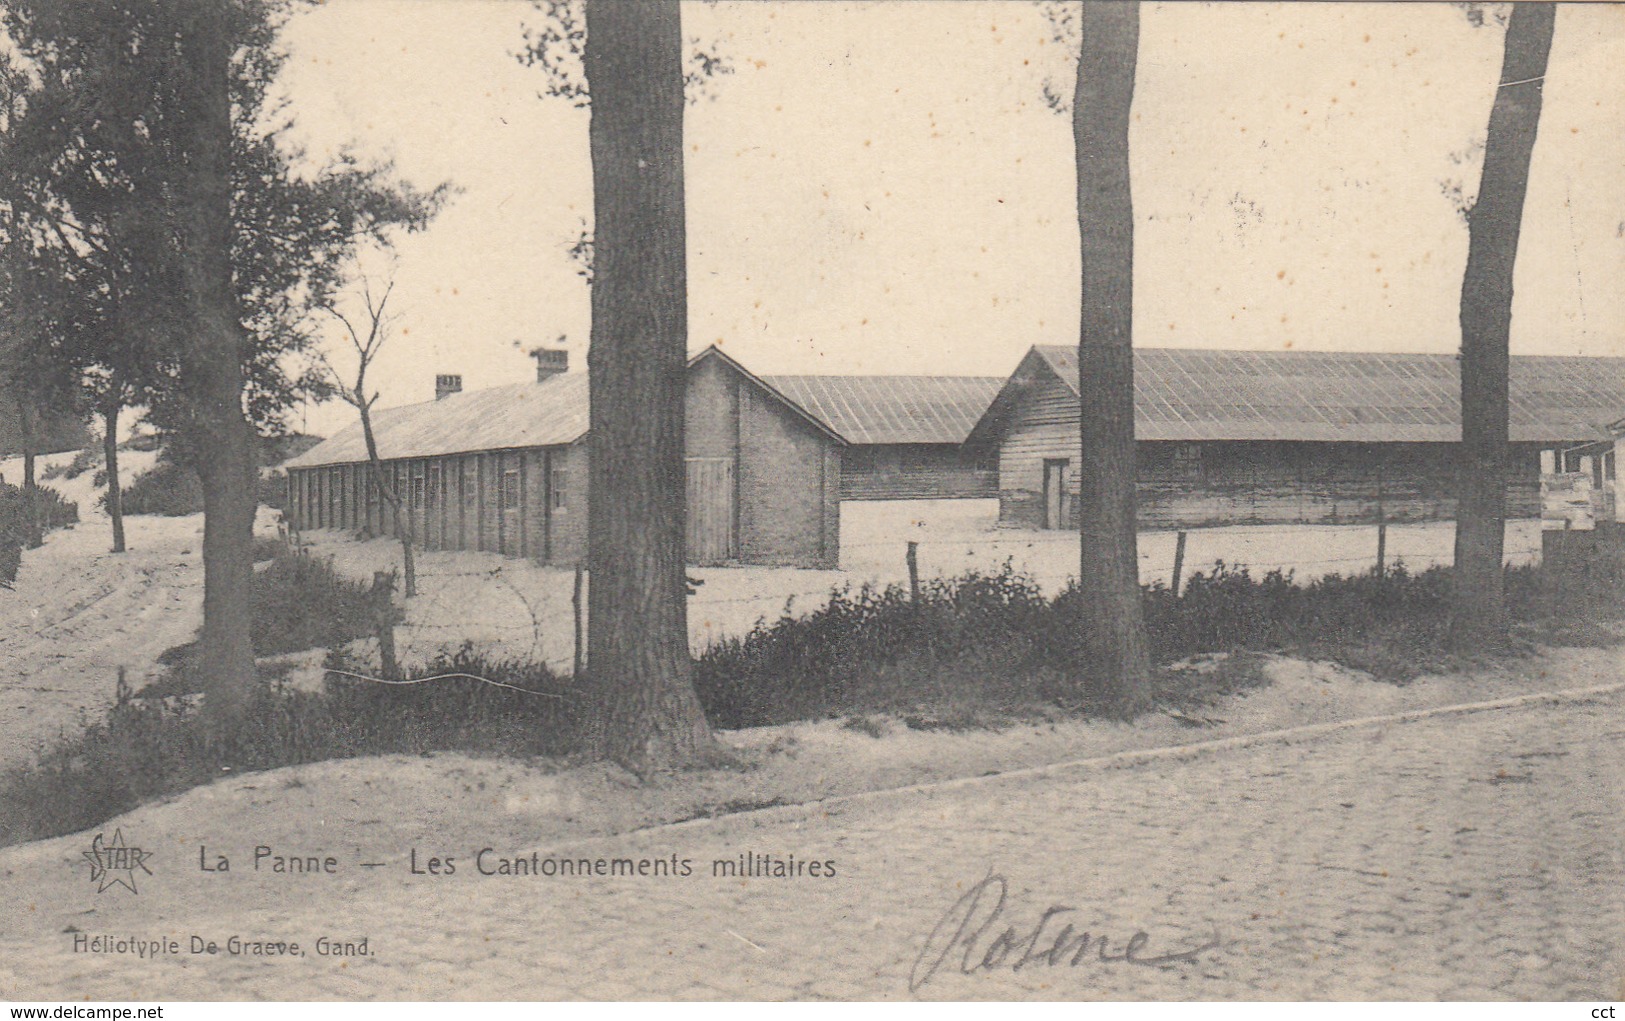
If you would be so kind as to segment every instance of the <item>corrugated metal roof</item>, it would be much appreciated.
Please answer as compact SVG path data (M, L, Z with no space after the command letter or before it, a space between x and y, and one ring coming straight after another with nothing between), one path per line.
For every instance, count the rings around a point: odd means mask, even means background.
M1459 439L1459 364L1453 355L1136 349L1136 436L1145 440L1280 440L1450 443ZM590 420L586 374L570 373L549 379L461 393L440 400L374 412L374 431L383 458L429 457L476 451L570 444L586 434ZM983 377L861 376L769 376L758 380L838 438L853 443L962 443L999 394L1001 404L1013 398L1006 380ZM1513 356L1511 372L1511 440L1523 442L1556 442L1607 438L1625 403L1625 358ZM357 423L283 465L296 468L363 461L367 452ZM1077 388L1076 347L1038 345L1031 353L1072 387Z
M1136 437L1145 440L1285 440L1386 442L1453 442L1459 440L1460 377L1457 357L1445 354L1248 351L1144 348L1135 350ZM1625 358L1536 356L1513 356L1510 371L1510 439L1518 443L1606 438L1608 426L1625 406ZM1075 391L1079 380L1075 346L1036 346L1032 351Z
M381 457L393 459L440 456L474 451L571 444L588 431L589 411L587 376L583 373L565 373L541 382L528 382L454 394L440 400L374 411L372 416L374 433ZM359 421L283 465L287 469L364 461L368 458Z
M878 376L843 376L777 375L762 377L768 383L854 444L958 444L963 442L1005 382L1000 377Z
M558 374L542 382L516 384L455 394L438 400L376 411L373 415L373 430L381 458L390 459L444 456L461 453L570 444L586 435L590 427L590 397L587 373ZM282 466L290 469L359 462L368 458L359 421ZM689 358L690 369L706 358L720 361L838 444L847 442L826 423L712 345Z

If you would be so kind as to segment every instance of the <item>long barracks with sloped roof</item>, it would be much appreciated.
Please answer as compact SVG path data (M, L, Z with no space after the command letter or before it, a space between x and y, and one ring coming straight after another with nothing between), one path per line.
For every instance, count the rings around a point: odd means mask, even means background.
M1002 377L887 376L774 376L764 376L765 381L848 441L842 452L840 497L844 500L870 500L991 498L997 495L997 452L964 446L964 441L1005 381Z
M1459 364L1453 355L1138 349L1134 352L1138 516L1145 528L1261 523L1336 523L1453 518L1460 421ZM1001 524L1037 528L1075 528L1081 399L1076 347L1038 346L1031 349L970 433L966 447L997 459ZM1609 437L1607 426L1625 410L1625 358L1513 356L1509 377L1511 461L1507 512L1513 517L1538 517L1542 453L1555 465L1568 452ZM1613 455L1588 459L1600 488L1614 478Z
M1003 382L1001 378L756 376L713 346L690 359L686 423L688 557L695 564L739 563L833 569L838 564L840 500L994 497L998 481L989 455L967 456L962 443ZM586 375L560 372L563 352L552 352L537 381L464 393L450 389L440 400L374 412L374 433L386 477L403 497L405 520L416 540L429 549L486 550L565 566L585 560L589 397ZM358 423L287 463L291 520L300 528L340 527L375 534L394 534L394 523L366 481L367 449Z

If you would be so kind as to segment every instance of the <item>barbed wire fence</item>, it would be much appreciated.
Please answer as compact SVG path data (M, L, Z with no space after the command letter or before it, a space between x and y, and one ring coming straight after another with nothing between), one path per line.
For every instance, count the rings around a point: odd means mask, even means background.
M817 611L838 591L898 586L917 594L923 582L1009 568L1054 595L1076 578L1078 534L1070 531L1040 532L1003 529L932 536L927 530L902 527L892 537L843 542L838 571L762 567L690 568L689 632L697 653L713 643L746 636L756 625ZM489 657L541 664L558 676L569 676L584 659L586 573L514 559L491 565L497 555L444 551L419 551L418 594L403 604L404 616L395 626L398 656L423 664L470 644ZM1193 574L1211 572L1217 563L1258 574L1281 570L1300 582L1331 574L1348 575L1403 566L1412 572L1451 563L1453 526L1448 522L1293 526L1230 526L1142 532L1139 556L1143 583L1161 582L1177 593ZM1509 522L1505 556L1509 563L1529 563L1540 554L1539 521ZM332 554L358 544L304 534L303 549L333 559L336 569L354 574L374 564Z

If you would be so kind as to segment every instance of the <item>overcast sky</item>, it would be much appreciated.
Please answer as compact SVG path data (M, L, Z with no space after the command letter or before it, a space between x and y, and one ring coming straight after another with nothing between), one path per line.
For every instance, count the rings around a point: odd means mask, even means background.
M735 68L687 111L690 348L717 343L757 372L1006 374L1032 343L1076 343L1078 264L1070 122L1042 102L1046 78L1070 91L1070 66L1034 3L684 4L684 33L709 42ZM1135 345L1454 352L1467 229L1444 190L1453 181L1476 190L1481 145L1499 71L1503 32L1445 4L1145 4L1131 146L1136 216ZM523 25L541 16L521 0L332 0L291 23L285 87L298 115L298 137L317 155L348 146L425 187L449 180L462 190L428 231L397 246L397 334L375 373L386 406L429 399L435 372L461 372L469 389L532 378L527 348L565 335L574 366L585 368L589 294L567 252L592 210L586 112L541 96L543 72L517 63ZM1592 5L1560 8L1518 259L1513 351L1625 355L1625 85L1625 7ZM341 406L309 409L308 428L327 434L354 414Z

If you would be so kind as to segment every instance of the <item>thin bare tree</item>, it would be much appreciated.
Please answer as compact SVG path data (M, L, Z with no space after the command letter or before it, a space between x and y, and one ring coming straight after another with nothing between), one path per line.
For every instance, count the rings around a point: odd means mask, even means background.
M339 396L357 410L362 428L368 462L368 482L392 516L394 530L402 546L405 597L416 596L415 558L413 550L415 538L410 515L404 513L400 494L384 473L372 423L371 410L381 394L377 391L367 394L367 374L391 335L393 320L386 310L394 285L393 279L388 283L382 295L375 301L370 284L363 278L362 295L367 317L364 329L358 329L352 319L330 304L324 309L343 326L357 357L357 366L352 383L347 381L323 354L321 359Z

